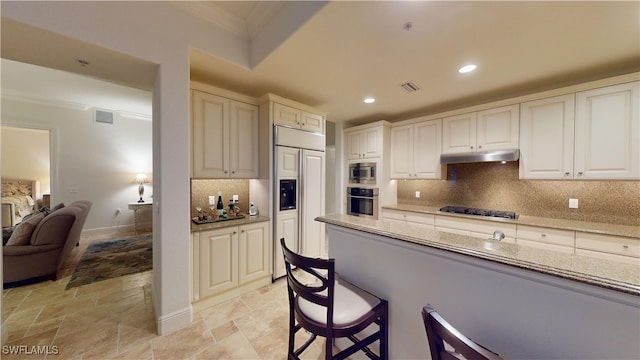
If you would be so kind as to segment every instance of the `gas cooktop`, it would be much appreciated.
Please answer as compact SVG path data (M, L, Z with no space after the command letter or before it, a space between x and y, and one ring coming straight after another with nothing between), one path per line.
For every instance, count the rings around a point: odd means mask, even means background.
M517 219L518 215L512 211L508 211L494 210L478 208L465 207L455 206L445 206L441 208L440 207L439 211L452 213L481 216L487 217L491 217L511 219Z

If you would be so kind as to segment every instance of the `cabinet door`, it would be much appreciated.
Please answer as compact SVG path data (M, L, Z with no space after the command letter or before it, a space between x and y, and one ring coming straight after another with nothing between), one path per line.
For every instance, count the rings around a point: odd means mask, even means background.
M229 159L229 167L225 169L231 178L255 178L259 177L259 130L258 106L235 101L230 101L230 114Z
M512 105L503 107L477 112L477 133L476 138L477 146L477 150L517 149L519 146L519 105Z
M299 170L299 154L300 150L298 149L280 146L276 146L277 156L277 176L280 178L297 178Z
M200 284L199 288L200 292L200 298L204 298L208 296L217 294L238 286L238 240L237 227L220 229L200 232L199 274Z
M570 94L528 102L521 104L520 135L520 179L573 179L574 140L575 94Z
M409 178L413 177L413 155L414 151L413 140L414 138L413 133L414 125L404 125L406 126L394 127L390 130L391 138L391 162L390 166L391 172L390 177L398 179Z
M577 93L577 106L575 132L575 165L576 179L640 179L640 145L639 82L634 82Z
M441 128L442 121L439 119L416 124L414 126L413 157L412 155L413 167L413 176L416 178L431 179L440 179L442 174L440 161L441 147Z
M476 151L476 112L443 118L442 139L442 153L462 153Z
M270 276L269 259L270 255L269 250L268 221L250 225L244 225L239 227L239 283L242 284L265 277Z
M289 126L299 128L301 123L301 112L294 108L277 103L274 103L274 123L281 125Z
M346 153L348 159L357 159L362 158L362 154L360 146L362 135L362 133L358 131L351 132L346 132Z
M324 152L308 150L302 151L302 163L301 190L300 188L301 198L305 200L300 203L302 217L301 224L302 232L301 230L302 242L300 251L304 256L311 257L320 257L325 255L325 229L324 224L314 220L319 216L323 216L325 212L325 157Z
M192 96L193 144L193 174L194 178L215 178L228 177L229 175L225 173L225 169L229 169L227 151L228 131L225 135L225 130L228 126L228 114L229 100L225 98L218 96L197 91L193 91Z
M361 144L360 145L363 158L367 158L380 157L382 154L382 143L383 139L382 132L382 127L376 127L374 128L366 129L362 130Z
M301 114L302 121L301 126L302 129L315 132L324 133L324 116L306 112L302 111Z
M275 278L281 277L285 275L285 269L282 248L280 244L280 239L285 237L286 244L292 251L297 252L299 251L298 246L298 215L296 210L292 210L278 213L275 226L276 228L276 236L273 240L274 246L274 261L273 259L274 267L273 272Z

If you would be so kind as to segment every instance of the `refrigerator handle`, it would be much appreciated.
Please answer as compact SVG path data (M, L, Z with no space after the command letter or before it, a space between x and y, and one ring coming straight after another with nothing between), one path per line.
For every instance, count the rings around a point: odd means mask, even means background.
M298 250L299 254L304 255L306 250L303 247L304 242L302 238L304 234L304 204L305 180L304 172L305 168L304 164L305 150L300 148L299 153L299 166L298 177L299 187L297 197L298 195Z

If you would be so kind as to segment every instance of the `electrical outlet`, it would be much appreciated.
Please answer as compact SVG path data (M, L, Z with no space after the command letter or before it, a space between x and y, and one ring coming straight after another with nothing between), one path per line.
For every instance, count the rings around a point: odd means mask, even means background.
M570 198L569 201L569 208L577 209L579 206L579 200L577 199Z
M215 196L208 196L208 201L210 206L215 205Z
M239 198L238 195L234 195L233 194L232 199L233 202L237 202Z
M418 198L420 198L421 195L420 191L416 191L415 193L415 197Z

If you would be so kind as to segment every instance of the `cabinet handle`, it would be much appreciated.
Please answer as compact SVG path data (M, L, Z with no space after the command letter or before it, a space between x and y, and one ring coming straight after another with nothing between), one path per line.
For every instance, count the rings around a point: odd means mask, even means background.
M470 149L473 149L475 147L471 146L470 145Z
M546 237L547 236L544 232L543 234L542 232L541 237Z
M225 172L223 173L228 174L228 171L226 170L223 171Z
M241 233L244 233L245 231L246 230L241 230Z
M479 144L478 149L481 149L483 147L480 145Z
M578 176L582 176L583 174L583 172L578 172Z
M630 247L627 245L623 245L624 250L625 249L628 249Z
M233 236L234 235L238 233L235 231L232 232Z
M571 174L569 172L565 172L564 175L566 177L567 177Z
M235 174L235 171L231 171L232 174Z

